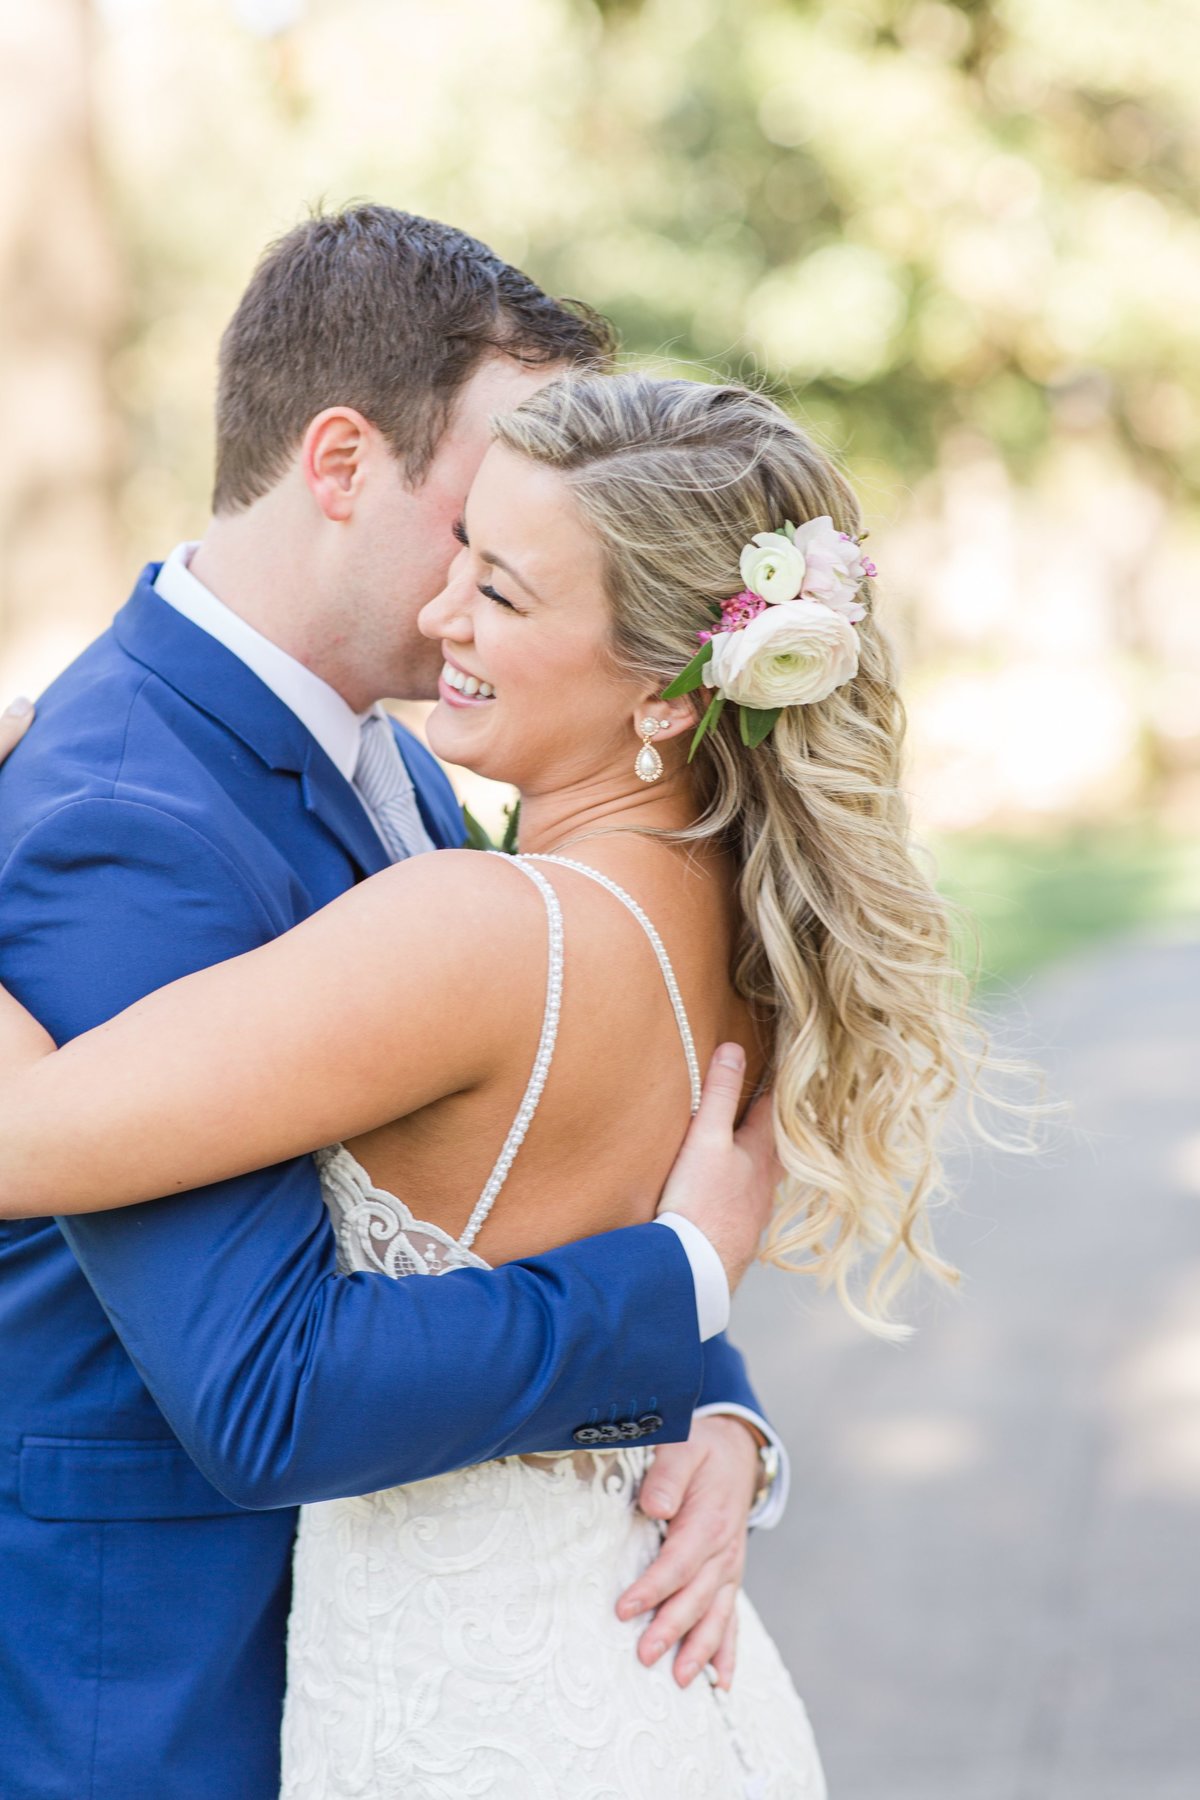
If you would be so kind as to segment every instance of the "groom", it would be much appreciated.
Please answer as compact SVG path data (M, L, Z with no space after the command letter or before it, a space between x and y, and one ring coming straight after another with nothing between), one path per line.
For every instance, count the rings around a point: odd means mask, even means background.
M718 1651L738 1581L763 1425L738 1355L722 1337L730 1297L763 1223L771 1175L763 1130L730 1136L741 1074L716 1069L657 1222L595 1237L516 1265L425 1280L335 1275L333 1239L310 1158L125 1212L0 1226L0 1794L7 1800L275 1800L294 1510L300 1502L376 1490L500 1455L626 1440L661 1446L642 1504L671 1523L663 1551L622 1610L658 1610L638 1652L647 1661L682 1638L680 1679ZM301 225L265 256L222 340L214 516L203 539L147 569L114 624L41 698L36 725L0 775L0 976L62 1042L173 978L267 942L391 860L462 842L462 819L445 778L422 745L379 713L381 698L433 695L441 652L416 631L416 613L443 584L466 491L488 444L487 420L570 366L604 367L611 347L602 322L558 303L463 233L385 208L366 206Z

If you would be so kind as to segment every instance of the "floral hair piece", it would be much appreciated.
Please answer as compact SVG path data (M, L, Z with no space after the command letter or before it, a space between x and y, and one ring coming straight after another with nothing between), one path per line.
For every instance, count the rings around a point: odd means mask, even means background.
M662 693L665 700L683 696L703 686L715 692L691 742L689 761L730 700L738 705L741 741L753 748L765 741L785 706L815 703L852 678L858 669L859 639L853 627L867 612L858 595L863 579L877 575L875 564L862 555L860 541L837 529L827 514L796 527L788 520L781 531L758 533L739 558L743 590L715 607L713 628L699 632L702 649Z

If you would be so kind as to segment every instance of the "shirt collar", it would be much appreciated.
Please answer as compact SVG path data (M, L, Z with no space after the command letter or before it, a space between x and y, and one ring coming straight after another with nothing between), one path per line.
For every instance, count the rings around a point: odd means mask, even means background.
M162 566L153 587L160 598L224 646L245 665L296 715L347 781L353 781L359 755L362 725L379 707L357 715L338 692L316 674L243 620L196 578L188 566L197 543L186 542L176 546Z

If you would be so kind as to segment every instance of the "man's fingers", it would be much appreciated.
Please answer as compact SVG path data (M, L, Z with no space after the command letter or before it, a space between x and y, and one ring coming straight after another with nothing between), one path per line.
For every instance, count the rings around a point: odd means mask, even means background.
M11 702L0 716L0 761L4 760L25 734L33 720L35 713L34 705L27 699L21 697Z
M692 1134L732 1137L742 1095L746 1064L745 1052L740 1044L729 1042L718 1046L709 1065L704 1082L700 1106L691 1127Z
M689 1442L660 1445L655 1450L654 1460L643 1481L639 1495L639 1507L649 1517L665 1521L674 1517L706 1453L696 1442Z
M731 1686L735 1667L738 1630L738 1616L735 1599L719 1648L711 1660L721 1688L728 1691Z
M683 1639L675 1660L674 1671L676 1682L685 1688L715 1656L723 1640L736 1603L737 1584L729 1582L719 1588L705 1613Z
M659 1609L644 1631L638 1645L638 1658L646 1666L651 1666L670 1650L706 1616L721 1588L729 1582L730 1571L720 1559L712 1559L703 1565L694 1580L674 1593ZM719 1641L719 1632L713 1646Z
M660 1609L700 1575L707 1564L716 1567L720 1579L727 1579L737 1559L744 1553L745 1533L740 1513L735 1523L723 1508L698 1500L690 1494L670 1527L659 1554L617 1604L620 1617L633 1617L638 1612Z
M708 1555L709 1547L704 1545L692 1547L675 1536L669 1536L654 1561L638 1580L619 1600L617 1609L620 1617L630 1618L662 1606L665 1601L692 1580Z

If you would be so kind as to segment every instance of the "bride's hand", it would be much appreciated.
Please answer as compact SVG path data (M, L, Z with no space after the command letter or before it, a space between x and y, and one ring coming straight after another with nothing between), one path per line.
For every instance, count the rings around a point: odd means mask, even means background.
M27 731L35 715L35 709L29 700L22 697L11 702L0 717L0 762L4 761Z

